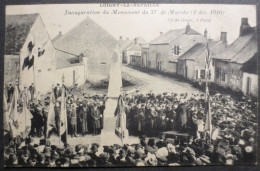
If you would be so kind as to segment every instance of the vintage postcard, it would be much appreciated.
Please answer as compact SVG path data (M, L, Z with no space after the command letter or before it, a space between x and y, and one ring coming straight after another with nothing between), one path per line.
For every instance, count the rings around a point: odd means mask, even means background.
M257 67L256 5L202 4L167 4L145 3L97 3L95 4L49 4L27 5L7 5L5 19L4 89L3 93L4 123L4 167L96 167L161 166L228 165L256 165L258 76Z

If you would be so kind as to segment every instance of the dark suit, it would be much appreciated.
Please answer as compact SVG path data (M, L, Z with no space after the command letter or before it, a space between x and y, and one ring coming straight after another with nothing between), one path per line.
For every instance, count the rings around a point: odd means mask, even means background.
M55 122L57 131L57 135L61 134L60 133L60 109L61 111L60 107L55 106L54 108L55 114Z
M74 135L76 138L77 124L77 120L76 107L72 107L70 125L71 123L71 134L72 138Z
M55 87L54 90L55 99L56 99L61 96L62 92L61 88L59 87Z
M96 109L92 108L91 113L92 118L93 132L94 135L97 135L98 129L100 129L100 122L99 117L100 119L100 113L99 109Z

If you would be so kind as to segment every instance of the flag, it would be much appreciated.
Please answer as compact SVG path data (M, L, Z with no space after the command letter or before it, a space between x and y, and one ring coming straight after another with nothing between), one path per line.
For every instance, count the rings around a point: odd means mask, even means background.
M10 132L9 121L9 114L7 101L5 93L4 94L3 101L3 105L4 119L4 132L5 134L9 132Z
M118 99L118 102L117 107L115 112L115 116L117 116L116 126L116 130L117 134L121 140L123 146L124 142L124 140L127 136L128 138L128 130L126 128L126 116L125 112L124 105L123 97L120 95Z
M11 120L16 121L17 121L18 117L17 106L18 108L17 102L19 97L18 88L15 84L15 86L14 91L12 97L10 106L9 111L9 115Z
M18 91L18 87L15 85L14 91L12 97L11 103L8 111L9 117L9 122L8 120L10 130L10 134L11 138L13 138L19 135L19 131L18 128L19 126L17 120L18 122L19 116L19 115L17 111L17 106L18 108L17 102L19 97L17 96L19 96Z
M209 75L210 67L211 60L210 55L210 46L209 42L207 42L206 47L206 53L205 64L206 62L205 67L206 75L205 92L205 97L206 105L205 110L206 116L206 120L204 129L209 132L210 142L211 142L212 129L211 116L210 98L208 83L210 74Z
M46 134L48 138L48 134L50 130L55 127L55 113L54 109L55 101L54 93L53 89L52 89L50 97L49 108L47 119L47 130Z
M17 120L18 124L19 134L23 136L22 137L26 138L30 132L31 128L31 123L32 115L27 106L27 96L24 91L23 102L23 107L22 112L19 116L18 121Z
M64 144L67 143L67 115L66 104L65 89L64 84L62 87L61 103L60 122L60 139Z

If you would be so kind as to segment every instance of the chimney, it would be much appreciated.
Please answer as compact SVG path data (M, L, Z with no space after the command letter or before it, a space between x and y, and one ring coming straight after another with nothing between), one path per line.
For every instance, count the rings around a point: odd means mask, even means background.
M121 35L119 38L121 41L123 39Z
M185 34L190 34L191 32L191 28L188 22L187 24Z
M139 43L138 42L138 39L136 37L134 40L135 44Z
M206 28L204 31L204 37L207 38L207 35L208 33Z
M162 33L164 32L160 32L160 35L164 34Z
M225 42L227 42L227 32L221 32L220 41Z
M248 18L241 18L240 34L240 36L242 36L246 34L251 31L251 27L248 23Z

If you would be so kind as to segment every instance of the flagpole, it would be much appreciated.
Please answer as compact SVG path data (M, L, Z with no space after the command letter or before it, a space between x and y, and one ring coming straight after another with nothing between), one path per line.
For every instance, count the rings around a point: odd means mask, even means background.
M209 136L209 142L211 145L211 135L212 129L211 120L211 116L210 101L209 87L208 86L209 74L210 58L209 40L208 39L206 50L207 50L206 59L206 80L205 91L206 97L205 95L208 105L207 103L208 107L207 106L208 110L207 112L208 114L208 119L207 124L208 122Z

